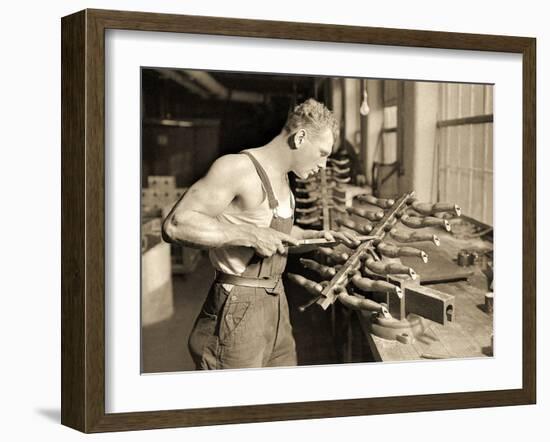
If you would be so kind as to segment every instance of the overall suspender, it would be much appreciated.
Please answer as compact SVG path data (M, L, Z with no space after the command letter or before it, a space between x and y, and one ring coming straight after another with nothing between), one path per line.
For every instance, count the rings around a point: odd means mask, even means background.
M242 276L232 275L220 272L216 272L216 282L251 287L259 287L269 289L274 289L279 283L281 274L271 275L274 260L284 260L284 263L279 263L274 267L282 272L286 263L286 257L276 255L269 258L260 258L255 254ZM278 219L277 214L277 209L279 205L266 172L254 156L248 152L241 152L249 157L255 167L267 195L269 206L273 213L274 217L271 224L277 226L284 224L292 225L292 219ZM258 274L249 274L254 272Z

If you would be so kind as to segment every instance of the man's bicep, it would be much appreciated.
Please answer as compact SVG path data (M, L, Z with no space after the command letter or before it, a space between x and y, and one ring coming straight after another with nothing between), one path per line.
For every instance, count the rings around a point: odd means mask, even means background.
M237 195L238 180L233 175L231 168L227 168L227 161L223 161L217 160L212 166L207 175L198 181L189 188L185 195L176 208L176 213L186 211L195 211L213 217L218 215L225 210Z
M186 193L184 197L176 208L176 212L185 211L193 211L214 217L223 212L226 207L230 204L235 197L235 194L229 186L223 186L215 185L203 179L201 179L192 186Z

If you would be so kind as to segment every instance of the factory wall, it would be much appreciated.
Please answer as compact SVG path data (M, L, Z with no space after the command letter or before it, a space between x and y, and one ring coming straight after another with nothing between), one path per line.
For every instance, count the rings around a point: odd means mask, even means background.
M402 103L403 109L402 127L400 132L403 144L403 174L400 178L400 192L415 190L417 197L423 201L437 201L436 187L437 167L435 163L436 131L438 104L439 83L426 82L404 82Z
M379 80L367 80L368 105L370 109L367 120L367 147L365 171L367 182L372 183L372 167L373 161L381 154L377 149L380 136L380 132L383 126L384 118L383 87L383 83Z
M359 110L361 103L360 81L356 79L346 78L344 81L344 101L346 105L346 112L344 117L346 137L348 141L352 143L355 148L359 151L361 142L360 135L360 115Z
M460 124L437 129L438 120L452 120L458 118L492 115L492 86L410 81L366 79L369 112L366 118L359 113L363 99L362 80L349 79L332 79L332 107L344 128L346 140L353 145L362 161L361 167L366 179L367 186L383 197L391 197L414 189L417 196L422 201L452 201L458 203L466 213L481 221L492 224L492 123L474 124ZM374 163L383 165L375 175L384 177L390 175L389 179L380 186L380 179L373 175ZM399 169L392 174L393 165L400 161ZM393 133L391 127L398 127Z

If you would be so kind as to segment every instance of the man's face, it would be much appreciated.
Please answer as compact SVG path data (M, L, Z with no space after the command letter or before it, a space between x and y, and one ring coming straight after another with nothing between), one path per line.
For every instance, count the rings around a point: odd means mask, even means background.
M334 141L332 132L328 127L318 134L306 129L300 129L293 135L296 148L294 155L294 162L292 171L299 177L304 179L317 173L321 168L325 168L328 156L331 154Z

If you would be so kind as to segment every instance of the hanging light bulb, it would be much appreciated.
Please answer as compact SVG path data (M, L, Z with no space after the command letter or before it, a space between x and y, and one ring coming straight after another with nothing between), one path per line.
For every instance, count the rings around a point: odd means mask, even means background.
M360 114L363 116L367 116L370 110L367 99L368 97L366 87L365 88L363 92L363 99L362 103L360 107Z

